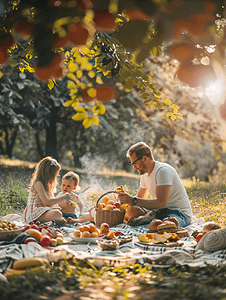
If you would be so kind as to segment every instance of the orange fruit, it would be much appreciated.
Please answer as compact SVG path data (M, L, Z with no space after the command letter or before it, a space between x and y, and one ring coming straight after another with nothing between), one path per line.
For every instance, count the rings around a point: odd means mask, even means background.
M104 204L108 204L106 203L111 199L107 196L104 196L102 200Z
M95 232L98 233L98 236L100 232L98 228L97 229L96 227Z
M116 18L110 13L109 13L108 9L99 9L94 11L95 15L93 20L94 22L94 26L98 31L109 32L113 31L117 26L116 22L115 24L115 20Z
M76 238L81 236L81 231L79 230L75 230L73 234L74 238L75 236Z
M109 205L114 205L114 201L113 200L109 200L107 203L107 205L111 204Z
M77 227L77 230L82 231L84 225L81 225Z
M81 238L90 238L91 237L91 233L88 231L83 231L81 235Z
M115 88L109 85L102 85L96 88L97 95L96 93L96 96L97 100L101 102L108 102L112 100L117 99L117 92Z
M83 232L85 231L89 231L90 230L89 225L83 225L83 228L79 230Z
M115 237L115 233L113 231L109 231L106 236L107 238L111 239Z
M96 232L96 226L95 225L91 223L92 224L86 225L89 226L89 231L92 232Z
M110 210L114 210L114 206L110 204L107 204L104 209Z

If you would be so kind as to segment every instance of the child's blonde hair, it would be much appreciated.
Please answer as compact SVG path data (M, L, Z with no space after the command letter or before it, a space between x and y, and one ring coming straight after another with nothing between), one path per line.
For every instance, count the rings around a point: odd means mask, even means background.
M35 170L32 176L29 187L31 191L32 190L36 181L41 181L46 191L49 192L53 194L55 191L57 183L57 176L61 168L60 164L53 158L49 156L46 157L39 161L35 168Z
M74 180L75 184L75 186L78 186L79 184L79 178L78 174L74 173L76 172L71 171L69 172L68 172L64 175L62 179L70 180L70 179Z

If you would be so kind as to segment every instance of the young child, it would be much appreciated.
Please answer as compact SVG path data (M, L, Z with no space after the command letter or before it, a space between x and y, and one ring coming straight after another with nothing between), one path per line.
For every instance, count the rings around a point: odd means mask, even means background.
M72 202L68 204L68 203L65 202L58 205L62 208L61 211L62 213L64 218L67 219L68 224L69 223L79 223L87 221L91 221L93 220L92 216L89 212L87 213L85 212L85 208L79 197L75 192L79 185L79 176L75 173L71 171L65 174L62 179L61 189L62 191L57 195L60 196L66 194L64 193L69 193L72 197ZM80 211L79 219L76 214L76 205L78 205L80 210Z
M59 224L63 224L67 221L63 218L58 204L65 202L70 203L72 199L70 194L66 193L60 196L54 197L54 193L56 188L57 182L57 176L61 168L60 164L53 158L48 156L39 161L35 168L29 187L29 191L28 202L23 214L22 218L24 223L28 223L39 220L41 222L45 222L55 220Z

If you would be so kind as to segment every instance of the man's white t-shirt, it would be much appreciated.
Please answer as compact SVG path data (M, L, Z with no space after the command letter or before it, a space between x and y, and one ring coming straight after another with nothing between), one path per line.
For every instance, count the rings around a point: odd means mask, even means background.
M190 203L185 189L181 181L177 172L173 167L166 163L155 161L155 165L153 170L149 177L147 173L141 175L140 182L140 187L143 188L147 188L147 189L151 195L152 199L156 199L156 187L163 185L171 185L170 194L166 207L171 209L178 208L192 218L193 215Z

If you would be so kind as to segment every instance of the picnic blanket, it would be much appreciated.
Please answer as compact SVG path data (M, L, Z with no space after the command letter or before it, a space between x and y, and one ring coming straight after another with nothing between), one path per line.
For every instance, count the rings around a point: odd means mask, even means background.
M21 244L17 244L13 242L4 245L0 243L0 265L3 270L10 266L9 259L12 261L24 257L44 257L52 261L57 261L65 255L69 253L78 259L87 259L96 264L108 263L116 265L121 265L137 263L149 263L153 264L157 267L168 267L174 265L186 265L192 267L203 267L208 264L217 265L226 263L226 248L215 251L209 251L203 250L203 247L198 247L195 239L191 235L194 230L202 231L202 224L205 223L203 218L198 219L194 218L193 223L186 228L191 236L181 238L184 245L170 248L161 246L154 246L141 243L138 238L139 233L146 233L148 230L148 225L136 226L130 226L126 224L121 224L111 228L112 231L119 230L126 234L133 236L133 241L120 245L118 249L113 251L101 251L96 243L86 243L74 241L72 235L78 225L72 224L60 228L63 234L65 243L63 245L55 247L42 247L37 243ZM23 225L20 215L11 214L4 217L6 220L15 222L18 225Z

